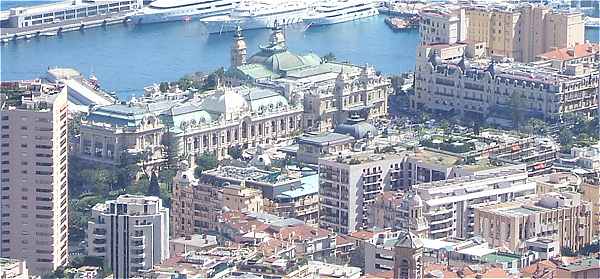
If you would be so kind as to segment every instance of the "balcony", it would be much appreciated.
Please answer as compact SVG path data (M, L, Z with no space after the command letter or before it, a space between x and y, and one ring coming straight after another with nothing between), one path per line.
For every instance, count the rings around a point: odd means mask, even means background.
M143 241L137 240L133 240L135 241L131 241L131 245L136 248L143 249L145 248L145 245Z
M433 220L430 222L429 223L430 226L442 224L447 223L451 223L453 222L453 218L451 217L447 218L438 220Z
M452 230L452 227L450 226L448 227L442 228L434 230L430 230L430 234L444 233Z
M133 254L131 257L132 259L137 260L143 261L145 258L145 253L136 253L138 254Z
M106 239L106 235L104 234L98 234L94 233L93 235L94 239Z

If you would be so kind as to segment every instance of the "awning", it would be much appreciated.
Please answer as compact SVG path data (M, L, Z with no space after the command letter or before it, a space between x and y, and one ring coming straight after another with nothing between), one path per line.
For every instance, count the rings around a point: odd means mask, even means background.
M481 257L490 254L492 254L498 252L494 249L489 248L481 246L473 246L475 247L470 247L462 250L456 251L456 253L468 255L472 256Z
M424 248L429 249L435 250L444 249L448 247L454 247L452 246L456 244L455 243L434 239L421 239L421 240L423 244Z

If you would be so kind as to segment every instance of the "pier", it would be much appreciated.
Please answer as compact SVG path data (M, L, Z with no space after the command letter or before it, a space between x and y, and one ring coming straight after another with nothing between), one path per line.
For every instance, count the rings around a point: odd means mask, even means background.
M37 37L58 35L64 32L82 30L89 28L98 27L122 23L126 23L128 20L128 12L117 12L119 13L114 13L83 18L82 19L66 20L59 22L50 23L42 25L16 28L1 28L0 33L0 40L2 43L6 43L10 41L15 41L19 39L29 39Z

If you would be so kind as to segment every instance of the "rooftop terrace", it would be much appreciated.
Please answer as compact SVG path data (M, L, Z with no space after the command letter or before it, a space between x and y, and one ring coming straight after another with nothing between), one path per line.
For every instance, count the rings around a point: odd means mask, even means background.
M268 171L259 169L255 167L247 167L225 166L221 166L221 167L214 169L206 171L202 174L205 175L236 180L243 181L251 181L272 184L285 183L294 181L300 179L277 171Z

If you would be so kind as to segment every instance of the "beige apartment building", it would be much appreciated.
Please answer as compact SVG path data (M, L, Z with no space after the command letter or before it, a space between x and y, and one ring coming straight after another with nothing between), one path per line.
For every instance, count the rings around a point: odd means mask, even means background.
M67 95L66 88L60 91L47 93L31 92L32 95L21 100L7 100L2 97L0 115L1 119L0 140L1 144L0 167L1 171L0 206L1 215L0 236L0 257L26 260L31 275L39 275L49 272L67 264L68 248L67 244L68 232L68 182Z
M222 191L223 203L223 207L233 211L248 212L263 212L263 200L261 191L256 189L246 187L245 181L241 181L240 185L234 185L227 183L223 186Z
M580 186L583 192L582 199L588 202L592 205L592 227L594 228L593 232L594 236L600 236L600 185L595 184L597 185L585 183Z
M210 184L200 183L198 179L194 177L194 169L189 167L187 162L183 162L182 167L173 180L173 190L171 212L171 232L174 237L187 236L195 234L217 231L217 226L221 214L222 206L222 193L220 193L218 188Z
M527 240L538 238L548 238L558 241L561 247L566 247L576 251L591 243L593 230L592 223L592 209L589 203L582 201L579 193L569 192L549 193L541 195L525 197L512 202L507 202L486 206L476 207L474 225L476 234L481 236L494 247L503 247L516 252L524 252Z
M217 231L222 220L222 213L227 211L250 212L263 212L286 218L294 218L305 222L306 224L316 226L319 216L318 178L316 174L300 177L280 173L276 171L268 171L252 167L221 166L215 169L204 171L199 178L194 176L194 169L184 162L182 167L173 180L173 191L171 217L173 235L180 236Z
M468 23L467 40L477 42L486 42L488 47L488 55L493 56L502 56L513 58L517 61L526 62L534 61L537 55L550 51L556 48L568 48L584 43L584 22L582 13L559 11L553 11L548 7L540 5L523 4L501 8L497 6L491 7L470 7L466 9L466 16Z
M402 171L401 164L404 156L397 154L377 154L366 152L355 152L350 155L342 157L335 156L319 159L319 176L320 217L319 226L343 234L348 234L364 228L368 221L368 206L374 202L376 197L383 192L385 187L398 183Z

